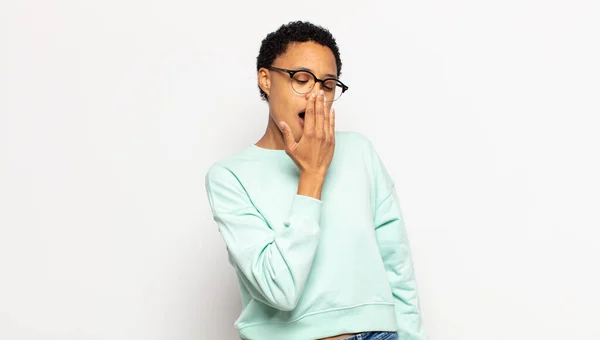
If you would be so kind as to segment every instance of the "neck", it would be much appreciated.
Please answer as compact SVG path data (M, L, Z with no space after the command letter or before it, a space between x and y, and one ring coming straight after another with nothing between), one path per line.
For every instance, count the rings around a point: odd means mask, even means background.
M263 136L255 145L263 148L270 149L274 149L281 150L285 149L285 144L282 132L271 117L271 115L268 115L268 122L266 130Z

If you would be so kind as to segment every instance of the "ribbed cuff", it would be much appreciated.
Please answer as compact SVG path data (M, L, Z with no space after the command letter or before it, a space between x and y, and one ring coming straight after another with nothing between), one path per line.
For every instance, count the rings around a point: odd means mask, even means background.
M313 197L297 194L296 195L292 203L289 216L291 220L292 216L293 217L302 219L312 223L318 225L320 224L320 220L323 202L320 200Z

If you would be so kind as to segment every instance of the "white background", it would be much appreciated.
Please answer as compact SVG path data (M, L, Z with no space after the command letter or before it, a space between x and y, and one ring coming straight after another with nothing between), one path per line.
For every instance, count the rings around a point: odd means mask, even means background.
M241 308L235 275L227 262L225 247L210 213L204 186L204 175L210 164L255 142L263 135L268 111L256 88L255 59L264 36L290 20L308 20L331 29L339 44L343 61L342 78L351 88L337 104L337 129L360 131L372 140L397 184L413 251L425 325L435 340L599 339L600 269L599 231L600 185L600 102L600 13L597 1L393 1L255 2L146 0L68 1L0 1L0 339L74 340L235 339L233 324Z

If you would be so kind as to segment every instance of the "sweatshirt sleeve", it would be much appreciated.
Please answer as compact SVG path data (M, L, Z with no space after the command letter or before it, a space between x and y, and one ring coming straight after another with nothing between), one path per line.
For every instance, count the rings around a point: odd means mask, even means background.
M279 310L290 311L294 309L302 292L313 262L319 239L322 201L312 197L296 194L281 226L272 226L260 213L253 204L242 185L231 171L221 166L213 166L205 175L205 185L213 217L225 242L231 263L251 294L253 298Z
M420 304L409 241L402 214L395 184L370 141L367 140L367 148L368 158L371 163L375 198L374 221L376 238L386 271L395 301L395 308L399 339L410 340L426 340L428 337L423 326Z

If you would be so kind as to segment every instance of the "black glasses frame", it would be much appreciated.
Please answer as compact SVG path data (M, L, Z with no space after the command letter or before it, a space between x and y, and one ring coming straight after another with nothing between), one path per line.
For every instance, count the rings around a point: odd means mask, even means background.
M340 97L343 93L349 89L349 87L342 83L339 79L335 78L329 78L321 79L317 78L315 74L314 74L310 71L302 69L298 70L292 70L276 67L270 66L272 67L265 67L270 70L274 70L284 72L289 74L291 80L295 74L299 72L304 72L308 73L312 75L315 81L315 83L319 82L320 83L324 86L324 82L330 80L335 80L337 83L337 85L341 85L342 91L340 95ZM340 98L338 97L338 98L336 100Z

